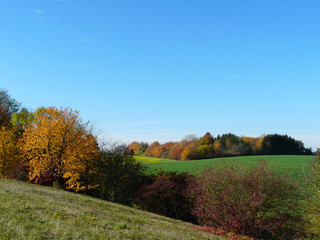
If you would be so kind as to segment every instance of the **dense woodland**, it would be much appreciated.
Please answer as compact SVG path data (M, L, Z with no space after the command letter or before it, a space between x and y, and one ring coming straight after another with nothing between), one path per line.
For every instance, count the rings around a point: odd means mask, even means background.
M214 137L209 132L199 139L191 136L180 142L172 142L161 145L157 141L151 144L132 142L129 147L99 140L90 124L82 121L78 112L69 108L43 107L30 112L9 95L7 91L0 91L0 178L8 178L55 187L97 197L114 202L128 205L155 213L205 226L209 228L264 239L320 239L320 157L316 158L310 163L310 167L306 173L306 185L302 186L288 175L276 172L266 161L262 160L250 165L217 167L208 169L196 177L188 173L160 172L149 175L145 173L144 166L135 161L133 154L186 160L236 155L265 154L311 154L311 150L304 147L303 143L285 135L268 135L258 138L240 137L230 134Z
M193 135L189 135L183 140L179 142L169 142L162 144L156 141L149 145L143 142L133 142L129 145L129 149L136 155L142 155L159 158L166 158L178 160L193 160L211 158L231 156L258 155L283 155L281 154L290 155L313 155L311 148L305 148L302 142L286 135L273 134L265 135L256 138L250 137L240 137L230 133L215 137L208 132L203 136L199 138Z

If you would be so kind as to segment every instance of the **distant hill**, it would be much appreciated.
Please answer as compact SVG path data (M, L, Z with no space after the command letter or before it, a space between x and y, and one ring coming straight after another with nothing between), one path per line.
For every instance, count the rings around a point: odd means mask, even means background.
M124 206L82 195L46 187L20 182L10 180L0 179L0 239L226 239L221 237L197 230L194 225Z

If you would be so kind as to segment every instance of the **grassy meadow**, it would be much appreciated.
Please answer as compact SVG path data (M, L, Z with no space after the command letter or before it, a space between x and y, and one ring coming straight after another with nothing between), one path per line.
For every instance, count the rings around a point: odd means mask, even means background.
M307 170L309 161L314 158L314 156L306 155L264 155L260 156L247 156L233 157L219 158L198 160L186 161L181 161L164 159L160 159L144 157L136 157L137 161L138 161L145 165L148 173L152 173L161 170L175 171L179 172L183 172L187 171L193 174L197 174L200 173L206 169L211 166L217 166L223 164L232 164L236 165L247 164L251 164L261 159L269 160L270 164L278 171L287 171L294 176L292 177L298 178L302 177L304 171ZM163 160L169 160L167 162Z
M194 225L153 214L135 209L86 196L52 188L20 182L10 180L0 179L0 239L224 239L224 238L194 229Z

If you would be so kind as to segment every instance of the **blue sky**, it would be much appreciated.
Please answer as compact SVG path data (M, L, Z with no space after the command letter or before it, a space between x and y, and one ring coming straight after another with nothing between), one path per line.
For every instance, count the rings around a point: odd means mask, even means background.
M210 0L116 0L112 1L84 0L0 0L0 88L8 90L9 94L32 110L40 106L68 106L80 111L82 118L93 123L99 133L127 143L134 140L151 142L157 140L161 142L180 140L187 134L203 135L208 131L215 135L231 132L236 134L255 137L264 134L276 133L289 135L304 142L307 147L320 148L319 104L320 72L320 2L308 0L299 1Z

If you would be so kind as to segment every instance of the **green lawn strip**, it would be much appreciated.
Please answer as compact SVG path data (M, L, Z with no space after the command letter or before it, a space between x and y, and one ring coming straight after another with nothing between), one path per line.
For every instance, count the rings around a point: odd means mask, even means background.
M164 163L174 162L178 162L180 161L170 159L166 159L150 157L140 156L134 156L135 159L142 164L147 164Z
M224 238L196 230L193 225L132 208L85 196L60 190L8 180L0 179L0 239L224 239Z
M264 159L269 160L270 164L278 171L288 171L293 177L298 178L302 178L303 171L307 170L309 161L314 158L314 156L300 155L263 155L261 156L247 156L235 157L219 158L198 160L188 161L181 161L158 163L150 164L146 164L147 170L145 170L149 173L153 173L162 170L182 172L189 172L193 174L198 174L208 168L212 166L217 166L225 164L235 164L233 165L251 164L256 162L260 159Z

